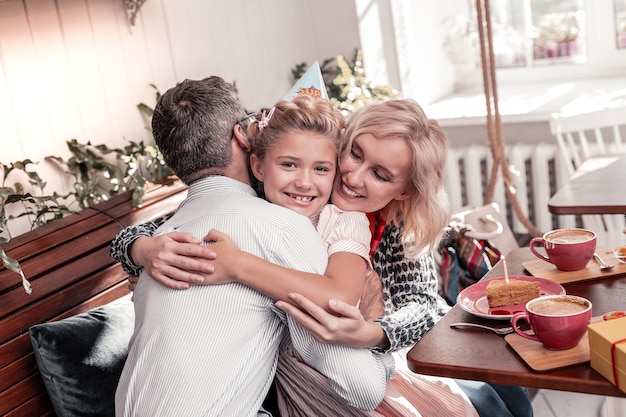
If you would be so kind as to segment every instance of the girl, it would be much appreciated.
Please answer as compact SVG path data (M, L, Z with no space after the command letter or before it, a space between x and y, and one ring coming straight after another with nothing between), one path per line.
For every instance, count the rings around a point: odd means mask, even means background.
M280 101L275 107L263 111L258 120L249 126L248 134L253 146L250 162L251 171L261 185L259 192L268 201L290 209L310 218L329 246L329 263L325 277L325 285L321 286L317 275L297 272L298 279L314 287L325 287L327 292L322 296L338 295L349 304L356 304L360 296L366 274L371 269L369 261L369 249L370 235L367 217L361 212L345 212L332 205L328 204L337 168L337 160L344 123L342 114L326 100L316 100L306 95L297 97L290 101ZM272 280L266 280L268 292L274 292L268 288L288 286L293 271L264 262L264 276L272 276ZM237 253L236 263L245 271L256 264L257 258L239 250L233 244L232 253ZM241 282L245 283L250 274L245 272L241 274ZM349 269L349 273L338 273L340 267ZM258 276L255 269L254 278L250 281L251 285Z

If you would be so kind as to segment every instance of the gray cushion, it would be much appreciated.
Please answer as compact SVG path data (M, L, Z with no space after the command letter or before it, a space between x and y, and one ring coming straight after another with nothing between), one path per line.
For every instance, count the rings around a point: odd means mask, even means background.
M129 295L101 307L59 321L35 325L28 329L39 369L56 413L59 417L114 416L114 401L116 388L127 354L128 344L133 332L134 320L134 308Z

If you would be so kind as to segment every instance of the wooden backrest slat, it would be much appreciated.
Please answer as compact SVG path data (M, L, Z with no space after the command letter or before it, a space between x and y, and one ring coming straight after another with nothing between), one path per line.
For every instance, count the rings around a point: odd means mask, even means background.
M96 251L85 255L70 263L62 264L59 268L52 270L46 274L31 280L32 294L27 294L22 287L15 288L6 292L6 300L0 306L0 317L5 317L26 306L45 298L49 295L64 289L67 286L105 268L111 266L115 262L109 257L108 247L101 247Z
M149 207L155 204L160 205L167 202L171 199L180 201L186 197L187 186L178 181L177 183L152 189L143 196L142 200L141 209ZM112 217L117 219L135 210L130 199L126 199L125 201L102 210Z
M107 257L112 235L114 236L121 230L117 224L109 223L90 232L47 251L34 259L27 260L22 267L25 275L35 281L43 274L63 266L77 262L84 256L97 251L99 252L102 248L106 249Z
M166 213L174 212L182 201L184 200L185 196L184 194L179 194L178 196L171 198L164 202L146 207L143 210L126 213L116 218L116 221L124 227L143 223L149 220L152 220L162 216Z
M115 235L120 229L118 225L114 223L108 223L99 228L93 229L88 233L71 240L60 243L44 252L39 253L36 257L29 257L25 259L20 259L20 264L24 274L31 284L34 284L39 277L47 274L48 272L70 263L100 248L110 246L110 235ZM12 271L6 269L0 272L0 298L5 293L22 286L20 276ZM37 297L37 293L33 292L32 296Z
M84 220L92 216L100 214L99 210L88 208L74 214L69 215L55 221L23 234L13 237L10 242L4 248L9 252L21 246L27 246L36 241L67 227L69 227L73 224Z
M120 228L157 218L165 212L174 211L186 196L186 186L178 184L162 188L154 189L145 195L141 207L133 207L132 203L125 194L116 197L75 214L70 215L30 232L19 236L11 240L5 249L9 255L16 258L25 259L33 256L42 251L82 234L87 233L96 225L102 224L112 221L129 218L134 221L120 223Z
M141 206L138 211L132 204L132 200L128 199L124 200L117 204L102 210L103 213L105 213L114 219L119 219L132 212L137 212L149 209L153 206L156 206L157 210L163 212L171 209L161 209L162 204L168 204L168 200L181 202L186 196L186 191L187 187L178 182L177 184L163 187L152 190L144 195Z
M20 260L22 271L33 285L41 275L70 263L102 247L109 247L111 238L121 230L119 225L113 222L109 222L71 240L66 241L55 246L36 256L24 260ZM0 273L0 282L5 285L0 285L0 295L10 287L8 287L11 283L14 287L22 284L18 275L11 271L5 270Z
M0 392L0 415L4 415L17 405L21 405L34 396L45 391L45 389L41 375L36 373L12 386L4 391Z
M17 259L32 256L33 248L44 248L53 247L62 242L73 237L71 231L75 229L79 234L88 233L91 229L88 225L93 222L103 224L109 221L115 221L130 214L134 215L138 222L127 224L120 224L120 228L146 221L175 210L179 203L185 198L187 187L178 181L176 184L162 187L150 188L143 198L141 207L133 207L130 197L130 193L125 193L98 204L92 207L73 214L29 232L15 237L8 243L2 245L8 255ZM0 265L0 270L4 269Z
M21 278L16 274L0 266L0 376L0 415L10 417L55 416L36 363L28 331L32 325L66 318L108 303L129 293L127 286L127 276L119 265L109 255L110 242L123 227L152 220L174 211L186 195L186 186L178 182L169 186L151 187L145 195L142 206L138 208L132 206L130 193L125 193L95 206L15 238L2 246L8 255L18 259L33 288L33 294L27 295L21 285Z
M81 303L54 317L50 321L55 321L88 311L89 310L108 303L124 296L130 293L126 279L127 275L120 269L115 268L118 275L111 275L110 273L106 275L106 281L101 281L102 287L107 289L99 292L93 291L94 296L81 302ZM86 288L85 282L80 282L73 291L89 293L90 288ZM111 282L116 282L116 285L108 286Z
M0 319L0 324L3 330L0 336L0 344L9 339L15 337L24 332L32 325L48 321L54 318L102 292L106 292L108 289L126 279L126 275L117 264L87 278L78 280L74 286L62 287L57 287L60 283L69 284L77 280L70 277L65 280L61 278L69 276L61 269L56 272L50 273L59 276L55 281L55 288L45 291L51 295L31 304L22 304L19 311L15 311L11 314ZM87 266L89 262L94 256L83 258Z
M0 375L3 375L0 379L0 393L19 381L24 379L38 372L37 364L33 352L13 362L8 366L0 369Z
M1 369L7 366L12 362L17 360L32 351L30 339L26 333L24 333L7 341L6 343L0 344L0 369Z
M45 252L74 239L82 235L89 234L91 231L108 223L112 223L113 219L109 218L106 214L96 212L95 214L87 217L76 215L72 215L80 218L80 220L38 238L25 244L13 247L8 250L7 254L15 259L19 259L22 264L28 260L36 257Z
M52 409L52 404L46 392L41 392L32 398L18 406L18 407L6 414L2 417L32 417L36 416L43 417L56 417L56 415Z

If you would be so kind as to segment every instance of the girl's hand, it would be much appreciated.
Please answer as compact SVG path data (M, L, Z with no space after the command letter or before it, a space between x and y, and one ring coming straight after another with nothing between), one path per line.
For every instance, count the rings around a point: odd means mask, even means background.
M280 301L275 304L287 313L304 328L311 333L314 338L320 342L344 345L359 348L371 348L377 346L384 347L388 345L385 333L377 323L365 321L358 307L353 306L339 300L329 299L329 307L336 315L331 314L300 294L293 293L289 295L292 304Z
M204 277L204 284L225 284L233 282L237 282L237 275L239 263L247 254L240 250L234 241L227 235L217 230L213 229L204 237L204 241L208 243L215 256L209 264L212 269L211 274Z
M369 321L384 316L384 306L382 294L382 284L379 275L374 271L372 271L366 276L363 290L359 304L359 308L365 320Z
M141 265L150 276L162 284L175 289L187 289L192 284L202 284L206 274L212 273L213 267L205 261L215 259L215 253L207 246L202 246L191 234L179 232L172 232L154 237L141 237L134 242L131 248L131 255L136 264Z

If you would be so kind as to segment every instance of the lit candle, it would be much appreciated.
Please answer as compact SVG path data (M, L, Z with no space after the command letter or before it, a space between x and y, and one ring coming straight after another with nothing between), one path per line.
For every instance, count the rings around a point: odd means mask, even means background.
M504 254L503 256L502 254L501 259L503 263L504 273L505 281L508 285L509 281L507 266L506 261Z

